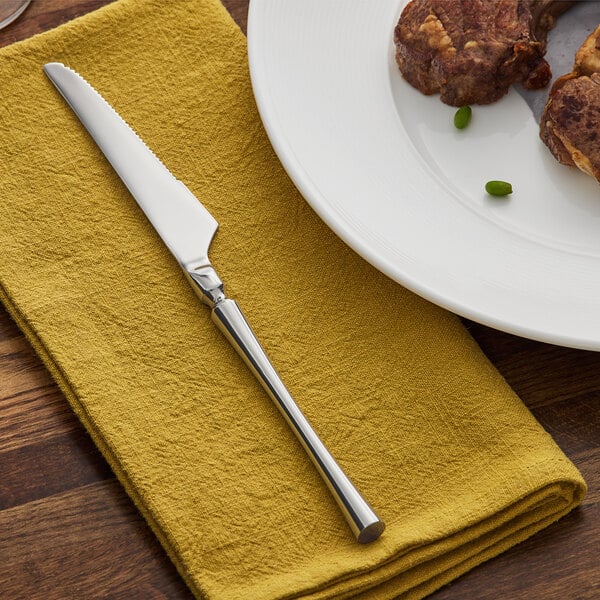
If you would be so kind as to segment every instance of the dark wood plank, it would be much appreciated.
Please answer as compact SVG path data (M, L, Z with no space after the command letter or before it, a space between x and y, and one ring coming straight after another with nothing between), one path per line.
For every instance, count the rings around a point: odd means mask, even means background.
M94 597L190 600L191 596L174 568L68 406L66 400L4 309L0 309L0 598L18 599L89 598ZM519 338L464 320L466 326L493 363L588 480L590 491L582 507L523 543L479 567L431 596L437 600L506 598L524 600L537 596L549 600L600 598L600 353L572 350ZM28 37L107 4L113 0L34 0L22 18L0 32L0 47ZM249 0L222 0L244 32Z
M2 476L0 480L0 512L5 509L76 488L105 479L114 479L112 472L106 463L99 455L92 441L83 429L80 426L67 434L50 438L41 443L26 445L10 451L0 452L0 459L2 466Z
M51 377L30 346L6 312L2 310L0 314L0 384L1 391L0 414L0 452L6 452L33 444L39 444L44 440L63 435L81 428L78 421Z
M173 566L165 557L145 523L114 479L76 488L75 490L9 509L0 511L0 592L1 598L33 600L99 598L142 598L147 599L174 598L186 600L193 598Z
M249 0L221 0L223 4L227 9L235 21L243 32L247 33L247 20Z

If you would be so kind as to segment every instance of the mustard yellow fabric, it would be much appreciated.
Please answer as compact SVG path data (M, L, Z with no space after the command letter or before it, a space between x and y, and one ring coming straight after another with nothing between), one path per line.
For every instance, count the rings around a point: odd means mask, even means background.
M344 245L315 215L288 179L271 148L256 111L248 75L244 37L217 0L123 0L54 30L0 51L0 278L2 299L54 376L74 409L197 598L220 600L294 598L419 598L561 517L581 501L586 489L581 476L484 357L456 317L424 301L381 275ZM47 61L61 61L83 74L138 132L178 178L182 179L221 223L210 255L231 296L238 300L288 386L333 454L388 525L378 543L357 545L326 489L273 405L211 321L172 258L90 138L41 71Z

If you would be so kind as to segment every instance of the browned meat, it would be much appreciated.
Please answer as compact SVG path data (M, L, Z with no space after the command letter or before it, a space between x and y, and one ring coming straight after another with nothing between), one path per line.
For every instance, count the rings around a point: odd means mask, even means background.
M396 60L405 80L425 94L440 93L444 103L456 106L476 103L487 104L497 100L506 94L511 84L520 81L529 89L537 89L546 86L551 78L550 66L544 59L547 32L554 26L556 17L572 5L571 1L543 0L412 0L404 9L395 29Z
M576 55L573 71L557 79L552 88L542 116L540 127L540 136L560 163L575 166L600 181L600 25L586 40Z

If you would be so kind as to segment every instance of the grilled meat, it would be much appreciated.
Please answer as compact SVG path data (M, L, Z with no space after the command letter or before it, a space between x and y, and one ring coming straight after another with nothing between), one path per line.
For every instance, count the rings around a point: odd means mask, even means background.
M586 40L576 54L573 71L557 79L552 88L541 119L540 136L561 164L577 167L600 181L600 25Z
M455 106L470 104L487 104L497 100L506 94L511 84L521 81L528 89L538 89L547 85L551 78L550 68L544 57L547 33L554 25L557 16L569 8L574 2L553 0L412 0L403 11L394 31L397 63L405 79L424 94L440 93L440 98L444 103Z

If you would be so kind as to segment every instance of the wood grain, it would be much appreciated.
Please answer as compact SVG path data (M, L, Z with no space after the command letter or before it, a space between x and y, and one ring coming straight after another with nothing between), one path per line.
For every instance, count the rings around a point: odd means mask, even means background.
M3 598L51 599L76 598L193 598L172 565L164 556L146 525L114 479L76 485L70 490L0 511L0 579Z
M115 479L53 381L5 310L0 309L0 597L10 599L118 598L190 600L191 595L141 517ZM479 567L432 595L437 600L508 598L518 600L540 597L549 600L591 600L600 596L600 353L572 350L522 339L469 322L464 322L483 350L587 479L590 489L582 507L527 541ZM20 19L0 32L0 47L18 41L107 4L110 0L35 0ZM223 0L226 7L245 32L248 0Z

